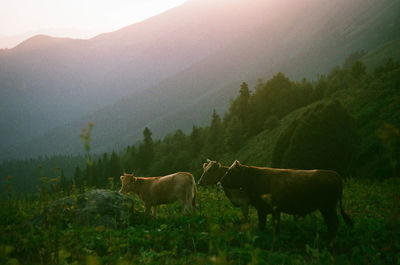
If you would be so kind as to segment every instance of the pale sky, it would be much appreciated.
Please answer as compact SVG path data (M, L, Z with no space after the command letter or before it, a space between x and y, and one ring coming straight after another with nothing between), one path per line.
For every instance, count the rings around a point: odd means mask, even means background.
M113 31L140 21L177 6L183 4L186 0L0 0L0 48L9 48L16 45L14 43L19 42L33 35L40 34L45 34L53 36L80 38L89 38L104 32Z

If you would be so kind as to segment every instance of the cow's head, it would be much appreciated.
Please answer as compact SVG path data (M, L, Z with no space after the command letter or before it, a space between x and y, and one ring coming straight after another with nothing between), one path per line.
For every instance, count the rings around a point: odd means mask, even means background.
M126 193L132 191L134 191L135 185L136 180L137 182L137 178L132 174L123 173L125 174L121 176L120 175L121 183L121 188L119 192L122 193Z
M235 160L234 162L229 168L221 179L220 182L224 188L235 189L239 189L239 190L243 188L243 178L241 175L242 167L239 161Z
M198 185L202 186L211 185L215 184L222 178L223 174L220 169L221 169L222 165L218 162L207 159L207 163L203 163L203 173L200 178L198 182Z

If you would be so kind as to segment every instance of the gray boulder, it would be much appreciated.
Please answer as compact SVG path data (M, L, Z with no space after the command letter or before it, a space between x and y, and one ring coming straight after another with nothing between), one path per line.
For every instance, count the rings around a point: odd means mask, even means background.
M115 191L100 189L96 189L81 194L68 196L60 199L54 202L38 216L33 220L33 224L37 225L50 224L59 224L66 226L69 224L73 224L97 226L102 226L110 228L115 228L129 223L133 216L134 212L134 200L128 196Z

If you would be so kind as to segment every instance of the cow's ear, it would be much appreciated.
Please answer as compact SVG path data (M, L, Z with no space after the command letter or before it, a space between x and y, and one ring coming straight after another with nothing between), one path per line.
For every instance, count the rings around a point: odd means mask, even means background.
M123 175L121 177L120 175L121 182L124 178L124 175Z
M234 165L235 166L240 166L240 162L237 160L235 160Z
M207 163L203 163L203 169L205 169L207 165Z
M212 161L209 159L206 160L208 164L209 163Z
M218 164L218 168L221 168L222 166L220 162L218 162L217 166Z

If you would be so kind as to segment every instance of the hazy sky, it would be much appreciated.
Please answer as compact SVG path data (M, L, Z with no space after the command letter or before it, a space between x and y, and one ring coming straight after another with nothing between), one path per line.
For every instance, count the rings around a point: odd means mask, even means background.
M9 40L17 36L24 37L41 33L56 36L61 36L81 38L88 38L103 32L113 31L125 26L132 24L179 5L185 2L185 0L0 0L0 48L7 46L3 44L7 38Z

